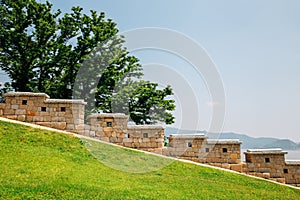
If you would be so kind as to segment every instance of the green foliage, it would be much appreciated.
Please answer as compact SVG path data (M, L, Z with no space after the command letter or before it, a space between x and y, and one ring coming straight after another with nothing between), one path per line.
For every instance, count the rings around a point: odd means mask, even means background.
M8 82L7 81L4 85L4 87L0 89L0 103L4 103L5 102L4 95L5 93L13 91L13 90L10 83Z
M116 170L107 166L105 160L114 160L113 166L119 163L136 166L149 161L153 167L161 162L169 162L169 159L138 153L132 157L127 154L134 152L105 144L87 140L83 141L75 137L32 128L0 121L0 199L252 199L300 199L300 190L295 189L261 180L206 167L174 161L166 167L147 173L128 173ZM95 159L86 148L87 142L92 146L89 150L98 155Z
M174 123L174 116L167 111L171 111L175 109L174 100L165 98L173 94L172 90L170 86L162 89L158 89L158 84L147 81L142 81L136 82L127 80L126 84L121 84L118 89L116 94L112 97L112 106L115 110L120 111L124 113L129 112L131 119L137 124L153 124L157 123L163 119L166 124L170 124Z
M110 20L105 20L104 12L99 14L91 10L91 16L82 13L82 8L73 6L71 14L67 13L60 17L61 13L59 9L55 14L51 12L52 6L49 2L44 3L39 3L34 0L7 0L0 8L1 27L0 32L0 64L2 69L6 71L12 80L12 87L17 91L34 91L45 92L56 98L70 98L72 95L72 87L78 70L85 57L96 47L98 43L107 39L115 35L118 31L115 23Z
M0 3L0 68L6 72L12 80L11 87L16 91L22 91L45 92L53 98L83 98L88 102L87 113L97 110L102 110L106 112L112 112L112 102L115 88L123 80L134 80L138 82L142 75L142 69L136 57L130 55L123 46L124 38L117 35L116 23L109 19L105 19L105 14L90 10L90 15L84 14L82 8L73 6L70 13L62 14L60 10L52 13L52 3L40 3L35 0L7 0ZM129 113L134 121L139 124L161 121L168 124L174 122L174 117L166 111L162 111L163 115L151 116L147 113L143 115L137 114L138 109L149 113L152 108L166 109L170 111L174 110L174 102L163 99L172 94L170 87L161 90L156 90L156 83L143 84L142 87L149 88L148 96L151 101L134 103L131 99ZM142 97L134 92L135 98ZM139 108L133 106L145 106ZM144 90L140 88L140 93ZM158 102L159 97L162 102ZM153 106L149 105L152 101Z

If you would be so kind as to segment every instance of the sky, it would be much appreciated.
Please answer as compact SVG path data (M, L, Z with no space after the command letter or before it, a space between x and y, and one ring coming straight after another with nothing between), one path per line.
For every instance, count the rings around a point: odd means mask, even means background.
M133 0L96 0L50 0L56 10L58 8L67 13L72 6L81 6L87 14L90 9L106 13L106 17L116 22L121 34L132 30L153 27L170 30L186 36L198 44L207 54L214 64L221 78L224 87L225 101L225 116L222 126L222 132L234 132L246 134L255 137L268 137L287 138L300 143L300 120L299 116L300 110L300 36L300 2L296 0L213 0L209 1L199 0L180 1L176 0L153 0L149 1ZM157 49L142 49L144 50L131 52L140 59L145 71L145 79L156 81L163 86L170 84L174 89L177 108L175 112L176 122L173 126L184 129L210 130L210 125L213 118L213 108L219 103L212 100L210 90L205 77L196 73L190 63L180 57L169 52L161 51Z

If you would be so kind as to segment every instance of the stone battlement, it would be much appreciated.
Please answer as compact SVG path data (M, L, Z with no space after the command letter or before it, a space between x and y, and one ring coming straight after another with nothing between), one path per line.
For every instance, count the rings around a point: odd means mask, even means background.
M46 94L42 93L20 92L11 92L4 95L5 99L5 103L0 104L0 117L23 121L54 128L68 131L120 145L126 147L135 148L168 156L181 158L225 168L248 174L298 186L300 186L300 161L285 161L285 156L286 152L279 149L248 149L245 153L246 162L241 162L241 141L236 139L208 139L206 135L202 134L172 134L168 137L169 145L164 147L165 140L164 129L161 125L128 125L129 116L122 113L95 113L87 116L87 124L84 123L85 116L85 107L86 103L82 100L58 99L52 99Z
M287 152L283 151L281 150L283 149L277 148L273 149L249 149L244 153L247 154L287 154Z

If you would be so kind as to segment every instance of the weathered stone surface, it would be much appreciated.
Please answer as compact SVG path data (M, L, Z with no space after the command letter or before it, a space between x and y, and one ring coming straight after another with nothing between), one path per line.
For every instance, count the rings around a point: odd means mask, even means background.
M15 115L9 115L7 116L6 117L6 118L14 120L17 120L17 116Z
M11 105L11 109L18 109L19 107L19 105L15 104L16 105Z
M27 109L26 114L28 116L35 116L36 114L36 112L32 111L28 111Z
M51 122L36 122L36 124L42 126L51 127Z
M26 116L24 115L18 115L17 118L18 121L24 121L22 122L26 121Z
M231 164L230 167L230 169L234 171L242 173L241 172L243 171L242 164Z
M54 128L62 130L65 130L67 126L66 122L49 122L51 123L51 127Z

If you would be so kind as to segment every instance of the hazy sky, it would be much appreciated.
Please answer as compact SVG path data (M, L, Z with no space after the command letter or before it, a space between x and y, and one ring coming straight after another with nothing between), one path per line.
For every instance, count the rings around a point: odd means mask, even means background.
M226 99L226 113L223 131L230 131L242 133L257 137L268 136L282 138L287 138L300 142L300 51L300 1L296 0L213 0L209 1L195 0L184 1L174 0L153 0L149 1L135 0L66 0L62 1L56 0L51 0L55 7L67 12L71 6L78 5L84 8L87 12L92 9L105 12L107 17L116 22L121 33L135 28L152 27L166 28L177 31L191 38L203 47L216 65L224 84ZM193 127L188 123L197 123L197 129L208 129L211 117L212 103L204 81L200 77L192 78L192 72L187 69L189 64L183 61L179 57L162 52L150 50L132 53L137 56L145 66L146 76L153 80L157 78L159 83L163 78L160 66L163 72L163 66L173 67L177 74L167 73L176 80L179 76L183 76L186 83L176 84L175 96L182 99L180 109L186 108L190 114L181 115L180 111L176 111L177 119L175 126L185 128ZM191 90L179 88L190 84ZM196 94L188 100L192 90ZM154 72L158 73L157 77L153 77ZM178 93L186 91L186 95ZM170 81L162 84L172 84ZM195 78L200 82L195 82Z

